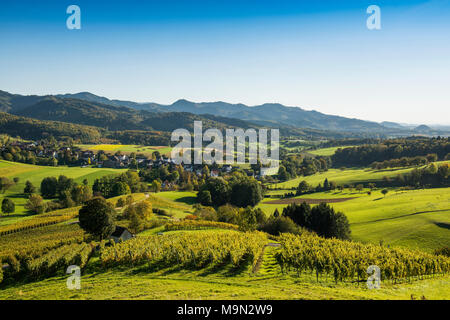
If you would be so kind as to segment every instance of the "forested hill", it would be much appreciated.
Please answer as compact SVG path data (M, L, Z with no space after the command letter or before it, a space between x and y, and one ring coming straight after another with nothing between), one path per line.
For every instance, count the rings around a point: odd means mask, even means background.
M336 131L355 132L365 132L372 131L383 132L391 130L377 123L331 115L327 115L316 111L308 111L298 107L290 107L275 103L269 103L252 107L242 104L232 104L224 102L207 102L197 103L182 99L179 100L170 105L163 105L155 103L138 103L130 101L112 100L86 92L82 93L61 95L60 97L81 99L86 101L99 102L117 106L125 106L141 110L145 110L155 112L186 112L200 115L211 114L224 117L235 118L250 121L261 125L276 126L291 126L299 128L306 128Z
M42 120L60 121L65 122L100 127L111 131L120 130L147 130L170 131L180 128L192 129L195 121L202 121L204 128L216 128L221 129L234 127L247 128L256 126L245 121L223 117L194 115L186 112L180 113L169 112L167 113L157 113L141 110L137 110L126 107L118 107L94 102L90 102L77 99L64 99L51 96L43 99L35 104L20 110L11 112L17 115Z
M81 142L88 143L98 142L105 133L102 129L94 127L55 121L44 121L8 114L9 113L0 112L0 133L9 134L7 135L33 140L37 140L45 138L51 135L58 139L66 137L70 137Z
M288 107L280 104L272 103L252 107L242 104L233 104L222 102L214 102L196 103L181 99L170 105L163 105L155 103L139 103L131 101L113 100L86 92L52 96L24 96L11 94L0 90L0 111L41 119L66 121L119 129L147 129L149 125L156 130L156 125L152 123L150 114L178 112L183 112L201 116L209 114L222 118L212 119L219 122L225 118L248 122L262 126L267 126L281 128L292 127L338 132L365 134L369 133L382 135L396 133L406 135L411 132L408 128L385 126L379 123L325 114L315 111L308 111L298 107ZM85 109L92 109L93 113L98 112L100 107L107 117L111 117L101 124L97 118L102 115L92 115ZM245 123L241 122L232 126L246 127ZM138 126L134 128L129 127L130 122ZM149 120L143 125L139 119ZM163 119L161 115L157 115L157 119ZM117 121L116 114L118 115L118 119L127 121ZM34 110L39 107L44 110ZM125 115L131 119L124 119ZM59 107L63 110L54 110ZM232 120L227 120L228 124Z

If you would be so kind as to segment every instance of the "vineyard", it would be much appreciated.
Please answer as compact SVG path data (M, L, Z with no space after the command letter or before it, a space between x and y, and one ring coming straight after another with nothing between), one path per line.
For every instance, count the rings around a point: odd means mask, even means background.
M178 222L172 222L165 225L165 231L189 230L193 230L210 229L215 228L220 229L224 229L237 230L238 226L236 225L222 222L208 221L186 220Z
M65 245L49 252L41 257L27 261L25 265L25 271L29 277L36 278L44 276L51 276L61 270L65 270L69 265L76 265L83 269L89 259L93 249L93 244L81 243L82 244L75 243L73 244Z
M27 230L17 233L5 235L0 237L0 260L6 260L9 256L24 257L29 256L36 257L62 245L75 242L82 242L85 237L86 237L84 231L76 224L63 224L59 225L53 225L40 228Z
M349 281L367 279L367 269L371 264L379 267L381 271L381 279L386 280L410 280L415 277L420 278L426 276L450 273L450 259L444 256L439 256L417 251L397 248L392 249L377 245L322 238L315 235L307 234L298 236L289 234L284 234L279 237L282 246L280 251L276 254L276 258L283 271L287 272L292 268L299 274L303 272L315 272L317 278L330 275L334 278L335 282L348 280Z
M7 235L0 237L0 266L6 263L9 267L3 271L3 279L10 278L14 279L21 278L33 279L54 274L63 267L73 264L84 266L88 259L92 250L89 244L82 241L86 240L86 234L76 225L72 224L70 225L53 225L41 228L27 230L22 232Z
M67 221L76 218L81 207L80 206L74 207L52 211L51 212L37 215L29 219L25 220L9 225L4 226L0 226L0 236L2 236L24 231L48 226L53 225ZM137 193L132 195L134 201L140 201L145 199L145 194L141 193ZM116 197L107 199L109 203L115 204L120 197L125 201L126 196L120 196Z
M231 231L223 233L212 232L207 232L188 234L175 234L160 236L155 236L138 238L125 242L106 247L101 251L101 261L104 267L109 267L123 265L133 266L150 262L156 264L160 267L178 265L185 268L200 268L212 265L230 263L237 268L244 261L248 259L255 265L267 242L267 238L265 234L258 232L244 233Z

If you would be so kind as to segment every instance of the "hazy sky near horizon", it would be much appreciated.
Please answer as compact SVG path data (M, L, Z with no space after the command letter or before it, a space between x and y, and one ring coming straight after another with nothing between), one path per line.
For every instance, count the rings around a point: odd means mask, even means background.
M197 102L222 101L252 105L274 102L320 112L375 121L391 121L420 124L450 124L450 0L421 1L417 0L354 1L220 0L109 1L77 0L41 1L1 0L0 8L0 90L22 94L52 94L88 91L108 98L168 104L182 98ZM66 7L76 3L81 9L81 30L68 30L66 26ZM381 30L367 30L367 7L373 3L381 8Z

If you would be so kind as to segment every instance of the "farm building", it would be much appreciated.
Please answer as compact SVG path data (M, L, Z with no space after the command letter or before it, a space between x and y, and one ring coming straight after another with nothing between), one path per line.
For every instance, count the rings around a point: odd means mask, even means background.
M114 232L112 233L111 238L113 240L117 243L121 241L125 241L134 238L134 235L124 227L116 226L116 228Z

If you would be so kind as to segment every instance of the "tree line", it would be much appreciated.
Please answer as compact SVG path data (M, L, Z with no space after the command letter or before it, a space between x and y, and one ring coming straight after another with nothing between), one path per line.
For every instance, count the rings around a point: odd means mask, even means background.
M385 140L380 143L353 147L339 148L331 158L334 166L367 166L376 161L381 162L393 159L399 159L404 157L411 158L418 156L425 156L433 154L437 155L437 160L449 159L450 149L450 142L449 138L439 138L410 138Z

